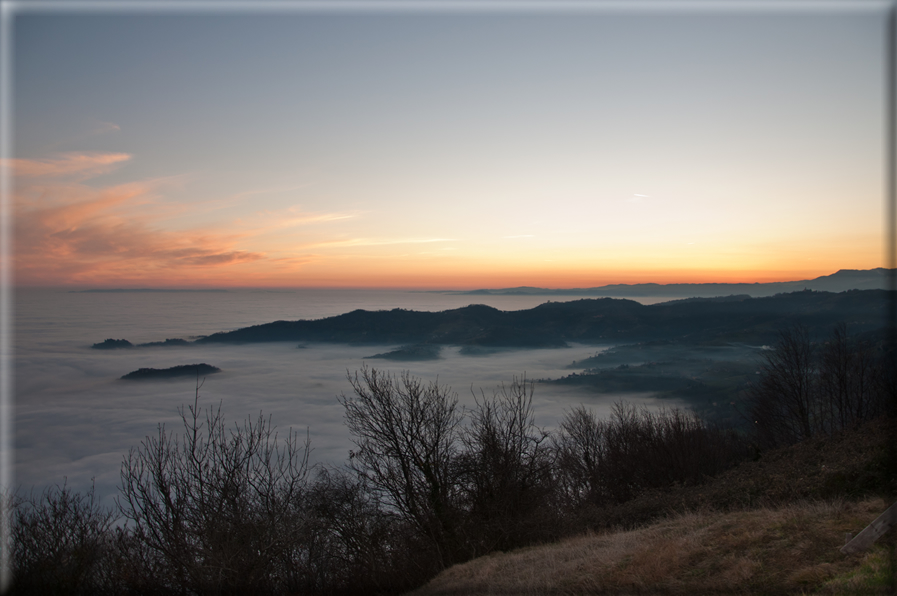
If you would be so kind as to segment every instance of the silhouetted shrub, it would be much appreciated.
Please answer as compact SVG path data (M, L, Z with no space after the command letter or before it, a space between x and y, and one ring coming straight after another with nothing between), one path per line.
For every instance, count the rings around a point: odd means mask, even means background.
M291 592L325 594L400 593L422 584L439 570L430 544L420 537L416 529L399 515L385 508L374 491L366 485L364 479L347 470L335 469L322 469L307 493L304 502L308 522L304 541L292 554L305 554L290 562L289 567L297 574L296 581L290 583Z
M111 588L104 574L104 565L111 555L114 546L111 542L114 513L97 503L93 487L85 494L72 492L65 484L49 488L38 496L32 495L27 498L14 498L12 532L13 554L12 560L14 592L18 594L100 594Z
M285 575L280 565L288 552L303 540L303 520L299 507L307 482L309 445L301 445L292 431L280 442L269 422L261 416L254 422L250 420L228 429L219 409L205 411L198 407L198 386L196 401L186 411L182 408L183 435L177 436L160 427L156 437L148 437L137 449L132 449L122 465L120 511L131 522L133 535L156 554L167 583L195 593L270 593L282 589Z
M554 439L554 447L557 452L557 486L565 503L574 509L585 504L603 505L624 502L647 490L677 485L697 484L725 469L744 457L747 447L737 434L707 424L694 413L687 413L678 409L654 411L647 408L616 403L609 419L600 419L592 412L581 407L573 410L564 419Z
M470 424L462 434L463 451L457 459L458 473L462 488L466 544L471 557L498 550L506 550L549 538L555 533L552 473L553 454L548 445L548 434L535 426L532 407L534 384L523 379L512 381L510 386L501 386L490 399L482 394L471 414Z

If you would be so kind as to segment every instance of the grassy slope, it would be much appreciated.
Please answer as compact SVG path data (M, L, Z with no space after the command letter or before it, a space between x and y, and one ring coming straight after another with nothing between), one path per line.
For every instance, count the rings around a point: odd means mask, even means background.
M648 494L619 507L586 512L582 523L602 529L558 543L491 555L448 569L413 594L419 596L462 594L592 594L667 593L810 594L870 593L875 584L887 588L895 539L893 530L869 553L845 557L839 551L848 532L857 534L886 508L889 502L872 494L894 494L894 476L885 470L885 447L894 436L884 420L831 439L811 441L767 454L756 461L745 463L704 485Z
M635 530L589 534L554 544L491 555L446 570L413 595L424 596L473 594L534 594L671 593L711 594L715 593L794 594L826 589L825 582L849 573L861 565L866 555L844 556L837 550L843 545L845 532L857 532L885 509L884 499L872 499L859 502L809 503L720 514L707 512L681 514Z

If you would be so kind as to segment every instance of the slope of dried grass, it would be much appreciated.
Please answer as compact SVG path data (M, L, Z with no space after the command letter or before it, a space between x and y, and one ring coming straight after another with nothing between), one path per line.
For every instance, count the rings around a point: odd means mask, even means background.
M701 485L649 491L624 504L582 511L579 528L594 528L591 533L557 543L488 556L446 570L413 595L428 596L463 594L793 594L861 594L887 591L892 587L894 530L870 553L844 557L839 551L847 532L857 534L890 504L878 496L897 493L892 449L895 436L894 422L884 418L832 437L815 439L767 453L742 464Z
M419 596L537 594L802 594L822 589L827 593L839 593L868 555L843 556L839 551L847 532L857 533L888 506L883 499L874 498L856 502L808 502L726 513L694 512L678 515L635 530L594 533L552 544L492 555L447 569L412 595ZM859 581L864 590L870 584Z

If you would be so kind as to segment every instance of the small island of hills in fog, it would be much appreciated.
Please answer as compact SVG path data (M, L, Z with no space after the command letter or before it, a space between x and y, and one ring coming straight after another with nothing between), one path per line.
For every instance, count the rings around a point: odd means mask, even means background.
M199 364L180 365L163 369L147 368L142 368L122 376L121 378L125 380L160 379L168 379L184 377L196 377L208 375L221 372L221 369L204 363L197 363Z

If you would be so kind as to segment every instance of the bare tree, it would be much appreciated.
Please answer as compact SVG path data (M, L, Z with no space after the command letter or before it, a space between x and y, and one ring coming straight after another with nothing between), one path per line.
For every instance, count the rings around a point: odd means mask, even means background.
M834 328L830 337L823 347L820 362L820 396L825 417L824 431L830 433L846 428L853 424L874 418L883 412L883 401L879 383L875 377L883 372L876 358L874 346L870 342L849 337L845 323L840 323Z
M759 382L748 391L748 414L760 445L766 447L797 442L819 433L831 434L855 424L870 420L884 413L887 396L888 361L881 349L871 342L848 336L846 324L842 323L835 326L829 338L820 347L811 343L806 328L797 326L782 332L774 350L766 355Z
M489 399L482 392L471 415L471 422L461 437L465 448L459 460L459 475L462 480L468 528L466 534L473 549L469 556L476 556L496 550L505 550L523 545L551 534L552 526L545 517L552 511L550 500L552 492L551 479L552 453L547 447L548 434L535 425L532 403L534 383L523 378L519 380L515 378L509 386L502 385Z
M598 503L605 498L605 489L603 473L607 443L606 439L607 424L600 421L592 410L580 405L567 413L557 432L552 438L552 445L556 454L557 464L556 483L566 507L575 509L586 503Z
M261 417L227 428L219 408L207 411L199 407L199 382L193 406L180 410L184 433L178 437L160 426L157 436L146 438L139 448L132 449L122 464L119 509L132 522L134 535L157 553L166 566L171 584L199 593L262 593L272 591L279 580L276 565L285 550L299 538L300 521L295 506L305 486L308 469L309 443L302 445L292 430L281 442L269 421Z
M762 444L769 446L793 443L810 437L820 428L821 418L817 389L817 366L815 360L815 348L809 337L809 332L805 326L796 325L780 332L780 337L773 350L766 354L760 381L748 391L748 413Z
M426 384L406 372L397 377L364 366L360 372L347 376L354 390L354 397L340 396L340 403L345 407L345 420L358 451L350 453L350 464L357 473L428 540L436 550L439 563L444 566L453 562L457 523L456 494L452 468L458 445L458 432L461 414L457 406L457 395L436 383Z

